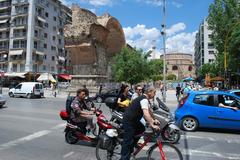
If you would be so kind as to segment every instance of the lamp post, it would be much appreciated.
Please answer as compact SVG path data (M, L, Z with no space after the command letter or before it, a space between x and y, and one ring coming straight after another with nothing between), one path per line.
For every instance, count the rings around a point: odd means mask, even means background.
M160 26L162 26L162 30L161 33L163 37L163 84L164 82L163 87L163 102L166 102L166 0L163 0L163 24Z

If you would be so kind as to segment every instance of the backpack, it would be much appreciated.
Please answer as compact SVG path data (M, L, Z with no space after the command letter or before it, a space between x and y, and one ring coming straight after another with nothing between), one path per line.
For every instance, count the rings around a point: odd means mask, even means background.
M66 105L65 105L67 113L70 115L72 109L71 105L73 101L75 98L75 96L68 96L66 101Z

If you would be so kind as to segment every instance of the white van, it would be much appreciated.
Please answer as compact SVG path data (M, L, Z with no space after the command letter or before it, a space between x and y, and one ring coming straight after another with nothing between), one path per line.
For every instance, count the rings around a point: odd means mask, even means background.
M11 88L9 91L9 96L12 97L18 96L30 98L34 97L38 97L40 98L44 96L44 91L43 84L38 82L23 82L19 84L14 88Z

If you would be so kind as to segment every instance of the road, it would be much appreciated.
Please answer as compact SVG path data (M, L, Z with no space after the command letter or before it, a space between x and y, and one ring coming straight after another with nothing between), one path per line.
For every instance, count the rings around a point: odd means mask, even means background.
M65 122L60 119L59 115L59 111L64 108L65 99L61 98L54 98L46 97L48 98L36 99L14 98L8 98L6 107L0 109L0 126L1 130L0 133L0 160L80 160L95 160L95 148L85 143L81 142L75 145L70 145L65 142L63 129L64 131ZM217 130L214 131L202 130L195 132L183 132L180 143L177 145L181 150L184 155L184 159L189 160L240 160L240 142L239 133L233 132L225 132ZM173 96L169 94L168 99L169 99L168 103L172 110L175 109ZM103 104L102 109L108 115L108 109ZM145 153L143 152L139 157L144 157Z

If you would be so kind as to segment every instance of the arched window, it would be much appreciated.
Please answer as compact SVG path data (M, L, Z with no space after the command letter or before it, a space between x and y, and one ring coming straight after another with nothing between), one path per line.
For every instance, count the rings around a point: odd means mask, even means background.
M178 70L178 68L175 64L173 67L172 65L172 70Z
M188 69L188 71L192 71L192 66L189 66Z

